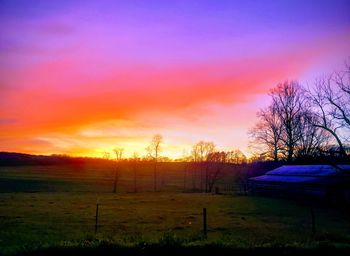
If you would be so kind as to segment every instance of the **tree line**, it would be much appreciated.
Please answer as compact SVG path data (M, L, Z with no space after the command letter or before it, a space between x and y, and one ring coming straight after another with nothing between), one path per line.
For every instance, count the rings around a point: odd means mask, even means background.
M212 192L214 186L224 175L224 169L229 165L247 163L247 158L240 150L224 151L217 150L214 142L199 141L192 146L192 150L190 154L185 156L182 160L187 163L184 172L184 188L189 180L192 184L192 189L207 192ZM158 168L158 164L161 160L160 154L162 150L163 137L159 134L155 134L146 149L146 157L140 158L135 152L133 157L127 160L133 163L134 181L134 191L137 192L137 163L143 161L149 161L153 163L153 177L154 191L158 191L159 187L164 187L165 183L164 172ZM125 159L121 158L124 151L123 147L117 147L113 150L114 156L113 158L116 163L114 178L114 183L113 192L117 192L117 187L120 175L120 165ZM109 161L111 157L109 153L105 153L105 156ZM199 180L199 185L197 184Z

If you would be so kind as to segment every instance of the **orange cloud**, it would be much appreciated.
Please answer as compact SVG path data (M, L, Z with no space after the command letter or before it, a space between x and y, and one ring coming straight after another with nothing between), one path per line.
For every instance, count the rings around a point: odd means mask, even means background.
M130 120L138 125L132 128L134 134L144 126L143 119L137 120L142 116L157 114L149 120L160 120L171 117L180 118L184 124L182 128L196 133L196 123L191 122L196 116L209 114L203 107L218 104L233 106L240 104L255 105L254 101L247 104L256 95L265 93L277 82L285 79L296 78L307 70L325 54L334 48L329 41L322 44L301 48L296 50L237 60L221 60L214 63L184 65L164 68L135 65L131 68L118 65L114 68L108 69L108 74L89 79L78 75L85 66L82 60L72 60L67 57L55 62L39 64L23 70L20 77L12 78L16 86L0 88L0 92L3 96L0 113L1 120L13 120L0 122L0 150L15 150L28 151L43 148L43 152L55 151L74 153L74 151L89 152L83 145L93 145L97 148L105 147L111 139L123 141L126 137L106 136L106 141L100 138L93 138L79 134L84 127L112 120ZM252 117L254 110L250 110L249 114L241 115L247 110L247 106L236 113L220 113L229 120L246 123L245 118ZM162 127L150 124L147 133L131 136L135 140L140 140L160 128L166 130ZM60 137L62 141L69 138L66 146L59 145ZM116 124L117 128L123 129L125 124ZM232 121L228 121L224 126L233 126ZM219 133L217 139L222 140Z

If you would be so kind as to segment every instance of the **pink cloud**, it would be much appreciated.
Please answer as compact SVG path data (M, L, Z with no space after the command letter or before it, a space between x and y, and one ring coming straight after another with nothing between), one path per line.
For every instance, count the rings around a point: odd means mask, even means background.
M124 119L137 121L140 116L156 114L150 121L181 117L178 122L183 122L182 130L170 132L168 136L179 136L186 130L193 138L206 137L215 140L224 141L220 133L226 133L234 126L241 138L245 127L248 129L256 109L247 107L258 105L253 100L256 95L263 94L278 82L285 79L294 79L311 69L313 65L329 53L339 49L339 44L333 44L335 39L316 44L312 44L285 52L268 53L264 55L241 59L222 59L217 61L197 64L186 64L162 67L158 66L147 66L139 64L123 65L117 61L112 66L108 65L106 69L100 67L101 62L87 62L94 60L79 54L73 58L66 53L54 61L39 63L7 76L6 80L13 86L0 87L0 93L4 96L1 104L0 117L4 120L16 119L17 122L0 124L0 140L10 142L11 138L24 137L28 142L14 139L11 148L23 150L29 145L30 139L47 134L60 133L64 136L75 136L82 141L89 142L86 138L75 135L82 127L110 120ZM196 131L196 127L204 124L195 122L197 116L209 116L204 123L216 124L217 133L210 135L210 128L202 130L200 135ZM228 105L232 111L208 112L212 105ZM147 129L152 132L161 129L166 133L165 127L155 125ZM50 145L41 144L37 147L56 149L51 142ZM214 116L221 115L220 123ZM239 127L234 123L246 124ZM72 146L79 142L73 141ZM243 106L235 109L234 106ZM239 145L244 145L240 140Z

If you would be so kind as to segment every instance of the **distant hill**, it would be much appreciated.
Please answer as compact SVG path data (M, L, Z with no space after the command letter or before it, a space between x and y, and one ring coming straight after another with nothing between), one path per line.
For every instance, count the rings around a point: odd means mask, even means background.
M77 157L72 157L64 155L53 155L49 156L41 155L34 155L21 153L9 152L0 152L0 166L8 166L31 165L47 165L70 164L83 164L89 162L104 162L107 160L97 158Z

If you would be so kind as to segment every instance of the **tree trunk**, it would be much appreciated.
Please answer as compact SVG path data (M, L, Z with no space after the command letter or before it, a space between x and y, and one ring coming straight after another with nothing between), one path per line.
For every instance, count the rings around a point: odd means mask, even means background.
M137 191L137 177L136 170L136 166L134 166L134 193L138 192Z
M275 146L274 153L274 161L277 162L278 160L278 151L276 147Z
M118 170L115 170L114 184L113 189L113 193L116 193L117 191L118 176Z
M157 161L155 161L154 168L154 192L158 191L157 190Z

